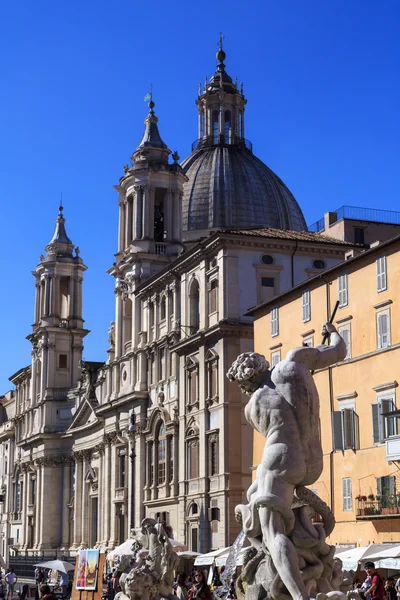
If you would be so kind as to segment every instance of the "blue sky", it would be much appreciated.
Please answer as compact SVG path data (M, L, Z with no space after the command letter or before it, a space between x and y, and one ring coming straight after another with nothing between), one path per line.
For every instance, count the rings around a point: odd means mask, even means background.
M0 309L2 317L2 359L0 363L0 393L11 387L7 377L30 362L30 344L25 340L33 322L34 280L31 274L52 234L62 191L68 236L78 245L87 268L84 285L84 318L91 333L86 339L84 357L89 360L106 360L107 328L114 315L113 279L106 274L117 248L118 196L114 190L125 164L141 139L147 108L143 98L152 83L162 139L184 159L190 152L190 144L197 136L196 99L199 82L214 74L218 34L224 32L227 73L243 82L247 100L246 137L252 141L254 152L285 181L302 207L308 224L343 204L400 210L398 195L399 144L399 36L400 4L397 0L273 1L269 0L202 2L130 2L95 0L60 2L3 2L0 15L0 73L3 85L0 100L0 208L3 252Z

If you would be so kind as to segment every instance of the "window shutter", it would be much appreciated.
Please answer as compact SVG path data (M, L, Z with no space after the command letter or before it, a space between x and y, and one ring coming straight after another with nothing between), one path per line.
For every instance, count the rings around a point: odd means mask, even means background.
M303 318L303 322L306 322L310 320L311 316L310 294L310 293L309 289L307 290L303 293L302 298L302 306Z
M348 305L347 279L347 274L338 277L338 293L339 305L340 307Z
M353 421L353 432L354 430L353 444L352 449L354 450L358 450L359 448L359 418L356 412L353 409L352 413Z
M381 313L377 315L378 340L378 348L386 348L389 344L388 317L388 313Z
M377 495L381 497L382 497L383 490L382 479L384 478L380 477L378 477L376 478L377 486Z
M380 408L379 404L372 404L372 415L373 437L373 442L376 443L380 443L381 441L381 434L380 419L381 421L380 412Z
M333 438L333 444L334 450L343 450L343 442L342 419L342 411L334 411L332 414Z
M346 345L346 353L345 360L351 357L350 346L350 332L348 328L344 328L346 329L339 330L339 333Z
M342 481L342 491L343 509L344 511L348 511L352 509L352 482L351 478L343 478Z
M345 409L341 411L342 415L342 420L343 442L343 449L353 448L354 441L353 420L352 416L353 410L351 409Z

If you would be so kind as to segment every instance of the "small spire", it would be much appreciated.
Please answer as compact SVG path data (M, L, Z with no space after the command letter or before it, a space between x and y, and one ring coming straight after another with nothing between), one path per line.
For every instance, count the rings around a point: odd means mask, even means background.
M55 230L52 238L46 248L47 253L59 255L68 255L72 256L72 252L74 247L71 241L67 235L65 227L65 219L63 215L64 208L60 202L58 209L58 217L57 215Z
M142 139L137 149L138 150L144 147L149 147L167 149L167 145L163 141L160 135L158 128L158 119L155 115L154 110L155 104L152 99L152 92L146 96L150 96L151 99L148 105L149 107L149 112L144 122L145 126L145 131Z

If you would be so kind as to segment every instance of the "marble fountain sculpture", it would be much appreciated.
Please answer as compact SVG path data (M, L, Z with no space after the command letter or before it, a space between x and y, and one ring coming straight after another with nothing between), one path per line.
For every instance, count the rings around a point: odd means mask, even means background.
M132 530L132 537L134 541L132 549L134 553L133 557L124 557L119 566L119 571L124 571L119 580L121 591L115 596L115 600L160 600L164 598L170 600L178 600L172 593L174 574L179 562L179 558L174 551L167 535L161 523L151 518L146 518L141 522L141 527Z
M251 396L245 408L245 417L252 427L266 438L262 459L256 471L256 478L247 491L248 504L236 506L235 515L251 545L244 553L242 571L237 580L236 591L240 600L307 600L311 598L339 600L351 589L352 577L343 573L341 561L334 558L335 547L325 541L332 532L336 523L328 505L307 487L315 483L322 473L323 459L320 436L319 398L312 374L314 370L327 367L343 359L347 353L345 343L330 321L323 326L324 339L329 337L329 344L316 347L301 347L290 350L285 358L271 370L264 356L254 352L247 352L237 357L226 375L230 381L237 381L242 391Z

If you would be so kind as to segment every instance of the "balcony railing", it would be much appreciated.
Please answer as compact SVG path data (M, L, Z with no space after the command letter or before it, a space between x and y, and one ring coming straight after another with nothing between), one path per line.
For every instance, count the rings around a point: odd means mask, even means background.
M387 210L356 207L345 205L332 212L337 214L336 219L338 221L344 218L353 220L368 221L381 223L400 224L400 212ZM324 230L325 226L323 217L317 221L308 227L308 230L312 232L318 232Z
M361 496L356 498L356 519L370 519L386 517L395 517L400 516L400 495L394 494L389 495L375 496L371 495L367 497Z

